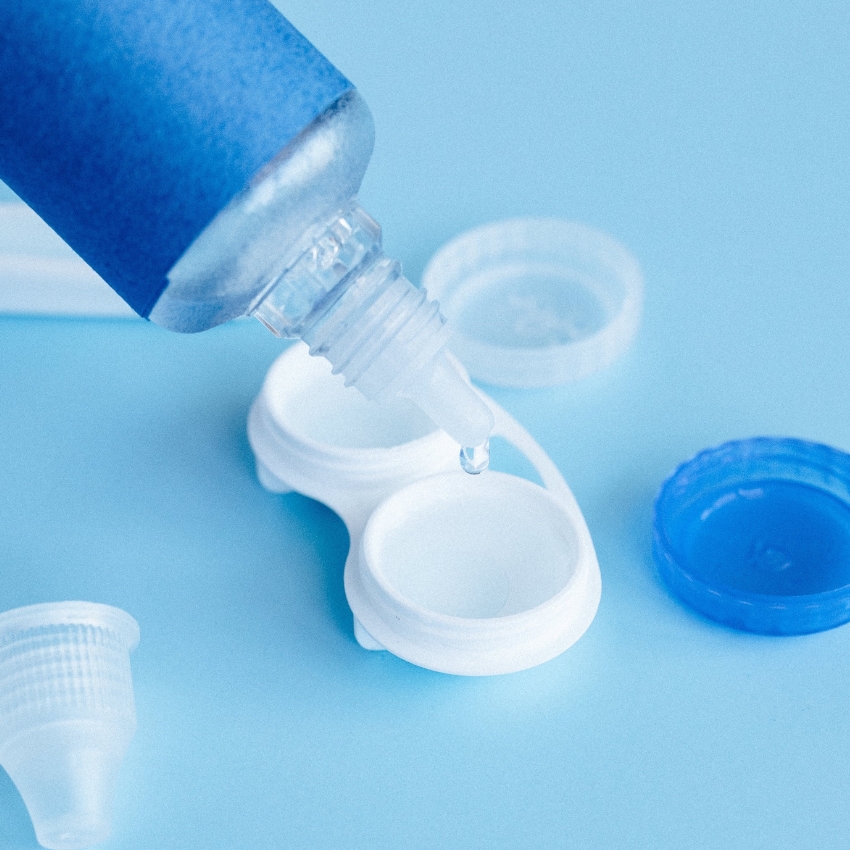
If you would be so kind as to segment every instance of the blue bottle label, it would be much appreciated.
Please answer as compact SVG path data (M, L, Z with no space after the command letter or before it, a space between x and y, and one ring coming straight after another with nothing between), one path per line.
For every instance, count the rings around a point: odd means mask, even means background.
M0 177L37 212L142 316L147 316L167 283L166 274L209 221L295 136L353 86L267 0L22 0L0 4Z

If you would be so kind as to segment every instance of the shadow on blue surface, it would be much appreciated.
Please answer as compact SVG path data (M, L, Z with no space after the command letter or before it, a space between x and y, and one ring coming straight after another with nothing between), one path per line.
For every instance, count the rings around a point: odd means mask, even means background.
M280 496L263 491L267 498L278 500L287 524L294 518L302 528L301 535L313 550L321 568L321 582L324 589L324 602L334 626L354 643L352 615L345 596L343 581L344 567L350 543L348 534L342 519L332 510L320 502L297 493L291 493ZM230 416L222 425L230 439L236 462L259 487L256 477L254 456L247 438L245 423L247 413L240 408L238 415Z
M0 847L4 850L33 850L39 847L28 814L21 798L15 786L6 772L0 767Z
M314 549L321 572L321 583L324 590L324 604L335 627L353 642L354 638L352 614L345 596L343 581L344 567L349 547L349 537L343 521L334 511L317 501L296 493L280 496L287 518L295 517L303 526L303 535Z

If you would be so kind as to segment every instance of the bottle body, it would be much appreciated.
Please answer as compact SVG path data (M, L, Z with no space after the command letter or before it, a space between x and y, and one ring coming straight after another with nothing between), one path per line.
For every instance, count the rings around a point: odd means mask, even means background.
M264 0L89 0L45 0L38 4L5 4L0 14L0 175L139 313L172 330L195 333L250 312L280 336L301 336L371 399L398 393L409 395L462 445L483 444L493 423L488 409L445 356L445 326L437 307L402 276L399 265L382 256L379 227L357 206L355 197L372 152L374 130L370 112L350 82Z

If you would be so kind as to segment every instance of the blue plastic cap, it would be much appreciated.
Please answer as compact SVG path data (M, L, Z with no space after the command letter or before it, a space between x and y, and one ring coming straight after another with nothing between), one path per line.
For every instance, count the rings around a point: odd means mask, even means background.
M0 3L0 176L29 205L140 314L147 317L166 285L166 273L216 214L280 151L311 122L352 88L352 84L265 0L28 0Z
M756 438L724 444L702 452L680 466L663 484L655 502L654 531L654 558L663 579L676 595L703 615L732 627L761 634L784 635L803 634L827 630L850 620L850 455L828 446L791 439Z

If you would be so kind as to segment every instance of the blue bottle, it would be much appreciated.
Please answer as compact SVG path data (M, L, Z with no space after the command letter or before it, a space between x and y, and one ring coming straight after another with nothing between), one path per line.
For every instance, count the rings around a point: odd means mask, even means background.
M370 111L351 83L265 0L19 0L0 4L0 177L75 249L139 314L175 332L199 332L243 314L254 315L279 336L302 338L370 399L409 396L464 447L485 445L493 424L490 410L466 384L445 352L446 328L437 305L401 275L400 265L382 254L380 226L357 204L356 195L372 151L374 130Z

